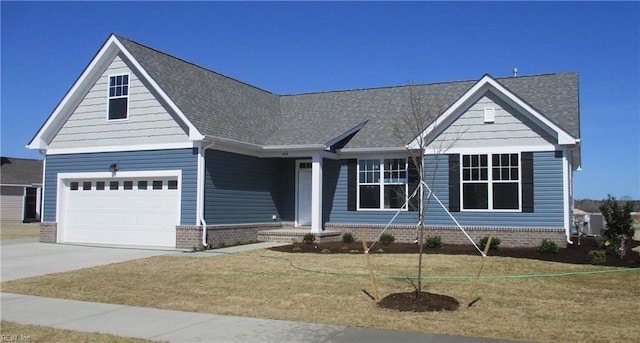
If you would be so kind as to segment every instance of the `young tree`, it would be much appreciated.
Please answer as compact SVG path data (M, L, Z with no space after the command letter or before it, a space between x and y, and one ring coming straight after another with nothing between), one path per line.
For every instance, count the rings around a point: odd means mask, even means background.
M633 220L631 213L633 210L633 203L627 200L622 207L617 200L613 196L609 195L608 197L600 207L600 210L606 222L606 227L603 233L605 237L613 243L615 251L619 258L623 259L629 247L629 243L633 239L635 232L633 225Z
M417 240L419 247L417 282L414 286L416 290L416 297L420 299L422 288L422 278L423 256L425 240L425 220L426 212L433 195L433 189L427 191L425 184L434 185L435 179L442 155L459 139L461 132L442 136L436 141L431 141L423 134L428 127L431 132L437 132L440 124L437 120L443 109L442 102L438 99L427 99L419 86L411 85L408 88L408 106L404 110L405 114L394 128L395 135L407 148L410 161L413 165L419 178L419 189L413 197L417 197L418 201L408 200L408 206L414 206L418 214L417 219ZM427 174L425 167L425 157L428 148L432 158L430 167L431 173ZM414 190L410 189L407 198L411 196Z

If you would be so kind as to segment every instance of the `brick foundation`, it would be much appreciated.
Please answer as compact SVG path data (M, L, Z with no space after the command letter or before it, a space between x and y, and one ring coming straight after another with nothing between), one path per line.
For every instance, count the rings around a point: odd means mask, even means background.
M474 242L478 243L481 238L485 236L491 235L500 239L502 247L536 247L540 245L542 240L546 239L554 241L560 247L566 247L567 243L564 228L505 228L483 227L469 227L464 229ZM440 236L444 244L466 244L470 241L458 227L425 227L425 239L429 236ZM377 239L385 225L371 225L327 224L325 229L330 230L346 232L351 232L357 240L360 240L360 230L364 230L368 242ZM417 237L416 226L396 225L388 228L385 232L393 235L397 242L414 242Z
M56 243L57 241L57 223L55 222L41 222L40 225L39 241L41 242L50 243Z
M216 246L222 243L226 245L231 245L237 242L245 243L251 241L257 241L258 231L264 230L281 228L283 224L277 223L264 223L262 224L224 225L207 226L207 243ZM181 249L190 249L202 246L202 226L185 226L181 225L176 227L176 248Z

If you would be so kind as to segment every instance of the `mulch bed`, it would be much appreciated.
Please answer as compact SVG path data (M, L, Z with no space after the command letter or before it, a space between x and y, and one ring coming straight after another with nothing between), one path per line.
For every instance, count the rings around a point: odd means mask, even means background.
M385 308L398 310L399 311L406 311L421 312L432 311L455 310L459 308L459 303L454 297L426 292L421 292L420 298L416 300L416 292L409 292L407 293L394 293L387 296L378 302L378 306Z
M592 264L588 255L589 251L601 249L601 240L593 237L581 237L579 246L577 237L573 237L574 244L561 249L556 253L540 253L537 248L508 248L500 247L489 251L489 256L496 256L531 259L576 264ZM412 311L417 312L451 310L456 310L459 306L458 301L454 298L444 295L423 292L418 300L415 292L390 294L379 301L377 306L402 311ZM340 242L324 242L311 244L297 243L289 245L271 248L271 250L294 253L344 254L364 253L361 241L347 244ZM597 265L632 268L640 267L640 254L630 249L640 246L640 241L633 241L626 255L624 260L620 260L611 249L607 249L606 261ZM410 253L415 254L419 253L419 245L410 243L393 243L388 245L377 242L369 253L391 253L395 254ZM440 248L424 248L424 254L472 255L479 256L479 252L471 245L461 245L445 244Z
M582 237L578 246L576 237L572 238L574 244L561 249L556 253L540 253L537 248L510 248L500 247L490 250L488 256L495 256L533 259L546 261L576 264L592 264L588 255L589 251L601 249L601 241L593 237ZM362 242L355 242L347 244L339 242L328 242L308 244L300 243L270 248L275 251L294 253L346 254L363 252ZM633 241L626 255L624 260L620 260L611 249L607 250L606 261L598 265L606 266L631 268L640 266L640 254L630 249L640 246L640 241ZM479 252L470 244L465 245L443 244L442 248L430 248L424 247L424 254L472 255L479 256ZM381 248L383 253L403 254L408 253L417 254L419 250L419 245L411 243L394 243L387 245L377 242L370 251L370 253L378 253Z

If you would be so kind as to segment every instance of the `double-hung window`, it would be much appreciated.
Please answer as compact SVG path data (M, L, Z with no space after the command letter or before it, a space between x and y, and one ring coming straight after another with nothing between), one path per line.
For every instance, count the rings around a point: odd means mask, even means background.
M358 180L359 200L358 204L360 209L395 209L406 208L408 176L407 165L407 159L403 158L398 158L394 159L365 159L359 160L358 167Z
M108 114L108 120L119 120L128 118L128 106L129 84L129 75L126 74L122 75L109 76L109 91Z
M515 153L508 154L484 154L462 155L462 201L463 209L468 210L520 210L520 175L519 154Z

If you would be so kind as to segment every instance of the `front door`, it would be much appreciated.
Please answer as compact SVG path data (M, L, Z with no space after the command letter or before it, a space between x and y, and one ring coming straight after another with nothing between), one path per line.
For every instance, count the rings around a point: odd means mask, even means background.
M311 225L311 214L312 192L312 176L311 163L300 163L298 170L297 199L297 226L307 226Z

